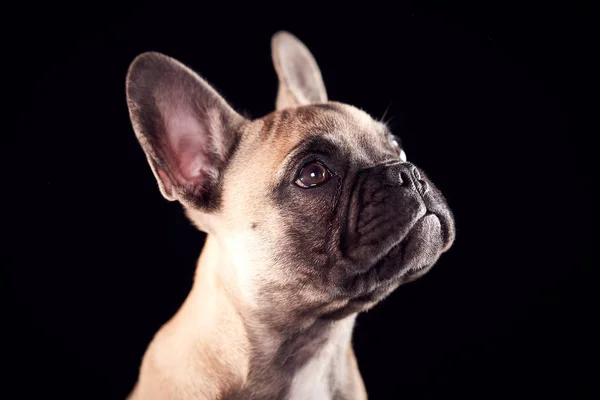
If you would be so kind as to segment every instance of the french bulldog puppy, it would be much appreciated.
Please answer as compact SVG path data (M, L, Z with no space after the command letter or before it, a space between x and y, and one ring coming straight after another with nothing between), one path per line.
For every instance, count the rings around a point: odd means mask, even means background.
M352 106L328 100L320 70L308 49L292 34L281 31L272 36L272 55L279 83L275 112L251 121L238 113L200 76L176 60L156 52L143 53L132 61L126 79L126 94L132 126L165 199L181 202L187 216L207 237L197 265L193 288L177 313L156 333L143 358L138 379L129 399L366 399L367 395L351 345L351 336L357 314L374 306L396 288L425 274L454 241L454 220L445 199L421 169L408 162L398 140L383 123Z

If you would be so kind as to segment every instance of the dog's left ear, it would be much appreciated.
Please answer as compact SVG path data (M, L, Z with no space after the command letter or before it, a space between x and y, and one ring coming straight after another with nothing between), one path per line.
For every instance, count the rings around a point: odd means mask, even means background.
M139 55L130 66L126 80L127 101L134 130L157 180L161 192L165 198L172 201L176 200L200 209L211 209L217 206L221 175L223 169L239 140L241 126L246 120L231 108L221 96L205 81L193 71L174 59L156 52L149 52Z
M271 42L273 63L279 79L279 86L276 104L276 110L315 103L327 102L327 94L320 70L314 58L308 49L298 38L286 31L280 31L274 35Z

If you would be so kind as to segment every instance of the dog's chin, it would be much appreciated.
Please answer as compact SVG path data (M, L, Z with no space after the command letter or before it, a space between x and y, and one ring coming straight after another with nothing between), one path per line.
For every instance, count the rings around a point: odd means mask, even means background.
M401 262L399 263L396 276L400 279L400 283L406 283L414 280L422 276L431 269L441 254L447 246L447 230L444 228L442 220L435 214L431 213L426 213L415 225L403 242L403 252Z
M443 226L444 220L435 214L429 212L415 222L412 228L404 238L390 250L386 256L379 260L368 270L350 278L347 290L349 301L343 308L328 314L327 318L338 319L351 314L366 310L372 307L396 289L399 285L413 281L427 273L448 245L447 229Z
M414 279L416 275L420 276L425 272L437 261L445 246L446 236L440 218L435 214L428 212L417 220L405 237L390 250L386 256L376 262L364 275L376 278L378 283L383 284L394 282L404 283L408 279ZM375 282L365 286L372 286ZM365 296L361 293L360 297Z

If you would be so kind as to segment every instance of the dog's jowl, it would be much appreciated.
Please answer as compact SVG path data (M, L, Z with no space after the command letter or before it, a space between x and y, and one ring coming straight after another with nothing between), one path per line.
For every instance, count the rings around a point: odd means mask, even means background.
M180 202L191 221L208 236L198 262L193 288L179 311L157 332L142 360L138 381L129 398L135 399L365 399L367 395L351 345L351 335L357 313L369 309L402 284L422 276L453 243L455 226L445 199L421 169L407 161L399 140L385 125L353 106L329 101L320 71L309 50L295 36L281 31L272 38L272 56L279 82L275 112L251 121L237 113L204 79L178 61L156 52L142 53L132 62L126 80L127 99L132 125L164 198Z

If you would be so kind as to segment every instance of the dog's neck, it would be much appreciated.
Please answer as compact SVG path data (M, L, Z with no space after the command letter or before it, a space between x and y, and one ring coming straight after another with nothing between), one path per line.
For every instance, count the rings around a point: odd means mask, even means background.
M201 359L198 371L214 371L213 382L219 386L214 389L229 398L281 398L287 395L291 398L328 398L352 379L349 364L353 362L353 354L351 350L351 336L355 315L336 321L317 318L299 321L288 326L274 326L268 309L250 310L241 300L240 292L235 286L234 273L227 255L213 236L208 235L199 262L193 287L180 312L173 319L186 326L176 328L184 331L191 347L187 351L197 351Z

